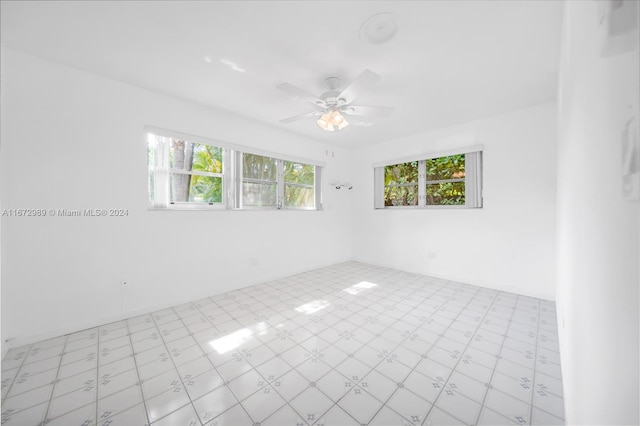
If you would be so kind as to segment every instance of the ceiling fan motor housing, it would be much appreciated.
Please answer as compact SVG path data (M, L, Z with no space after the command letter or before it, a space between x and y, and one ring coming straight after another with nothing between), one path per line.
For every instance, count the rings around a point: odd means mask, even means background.
M319 97L321 101L317 102L318 105L323 107L336 109L346 104L346 99L342 98L339 98L340 92L335 90L332 90L324 93Z

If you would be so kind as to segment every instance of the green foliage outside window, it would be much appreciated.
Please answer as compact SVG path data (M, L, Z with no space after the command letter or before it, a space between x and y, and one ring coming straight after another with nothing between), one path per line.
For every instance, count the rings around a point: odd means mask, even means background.
M435 181L457 179L464 179L465 175L465 155L462 154L436 158L426 160L427 185L426 192L427 198L426 205L465 205L465 181L442 182L430 184L429 181Z
M426 176L426 205L465 205L465 153L449 156L430 159L424 161ZM419 202L419 171L420 165L418 161L413 161L384 167L384 186L385 206L417 206Z
M385 167L385 206L409 206L418 204L418 161L398 164Z
M205 144L200 144L176 139L172 139L170 144L169 159L171 169L189 171L196 171L210 173L222 173L222 161L223 149ZM215 176L206 176L194 174L171 173L170 180L171 202L187 202L218 203L222 202L222 178Z
M285 161L284 164L284 181L285 185L284 192L284 204L286 207L309 208L313 208L315 204L315 191L313 186L315 177L315 167L311 165ZM299 185L309 185L307 186L297 186Z

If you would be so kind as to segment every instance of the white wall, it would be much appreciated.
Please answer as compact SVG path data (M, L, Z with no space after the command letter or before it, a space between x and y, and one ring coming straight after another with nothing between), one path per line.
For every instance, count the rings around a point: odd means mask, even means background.
M597 2L572 2L565 2L565 15L559 101L558 202L558 287L557 302L567 424L639 424L639 381L638 376L639 348L639 232L640 204L622 199L621 135L624 123L629 117L629 105L638 106L638 50L609 57L601 57L598 30Z
M553 300L555 285L555 238L556 116L555 104L546 104L378 145L357 151L354 156L354 209L353 218L354 234L353 249L355 258L367 262L482 286ZM480 144L484 146L484 207L480 209L373 210L373 164L385 160L470 146Z
M109 218L74 217L2 218L2 340L11 339L5 347L42 337L63 333L130 316L157 307L168 306L349 259L351 254L349 195L324 186L325 211L147 211L146 145L143 126L148 125L326 162L325 179L350 180L348 152L225 113L4 49L2 53L2 141L0 165L2 207L59 209L116 208L129 209L129 217ZM129 284L126 290L120 286L123 279Z

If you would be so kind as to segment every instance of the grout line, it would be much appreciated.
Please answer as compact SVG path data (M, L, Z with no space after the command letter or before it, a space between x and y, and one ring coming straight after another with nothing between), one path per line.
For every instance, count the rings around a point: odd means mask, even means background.
M64 346L60 356L60 360L58 366L56 374L56 378L54 380L49 399L45 412L42 425L48 423L48 417L51 404L53 397L60 372L61 364L62 366L62 361L66 352L65 350L68 342L69 337L67 335L64 342ZM97 394L97 388L96 391ZM97 364L97 359L96 362ZM76 407L79 408L81 407Z
M245 408L241 403L240 399L237 397L233 391L228 385L230 382L221 374L220 373L218 369L213 363L206 352L201 348L200 343L196 340L196 344L198 347L203 353L203 357L207 359L207 360L210 364L213 370L215 370L216 374L222 379L223 383L220 387L221 387L226 387L236 400L237 402L238 403L233 406L237 405L241 405L240 406L250 419L253 421L252 417L249 414ZM198 307L195 303L191 303L191 304L211 325L216 331L219 331L217 327L212 323L208 316L204 314L201 310L199 306ZM215 304L217 308L215 309L220 309L226 313L228 314L228 311L227 311L211 298L206 298L208 299L213 303ZM206 422L212 421L213 420L226 412L233 407L230 407L226 410L225 410L212 419L206 420ZM193 402L186 388L183 383L184 388L191 403L193 407ZM199 420L200 418L200 413L196 410L194 405L194 409ZM225 364L229 362L233 362L233 359L232 359L220 365ZM182 319L178 314L178 316L183 323L184 326L187 327L182 320ZM195 342L195 338L193 338L193 333L190 333L190 335L194 340ZM196 400L200 398L209 393L204 393L206 394L202 395L198 398ZM200 420L201 423L204 424L206 423L202 420ZM239 377L245 374L247 372L242 373ZM247 396L248 397L254 394L255 392ZM219 387L214 389L210 391L215 391L213 390L220 388ZM179 376L181 381L183 377ZM231 381L235 380L237 377L233 379ZM203 373L204 374L207 372Z
M202 425L202 421L199 419L199 415L196 411L190 396L185 385L181 375L180 375L176 364L173 358L172 353L169 349L158 324L152 313L151 318L155 325L158 331L158 334L163 343L168 355L167 356L173 365L174 370L180 381L183 389L189 401L189 404L196 413L198 420ZM163 310L171 310L178 318L182 323L185 328L184 323L181 318L175 311L174 306ZM175 412L184 407L184 405L174 410L157 419L157 421L170 415ZM143 400L146 404L147 399L144 394L144 391L141 385L141 391L143 396ZM168 392L171 388L159 394L149 398L150 399L157 397L163 393ZM198 348L202 350L199 346L198 344ZM194 341L193 337L191 337Z
M302 325L296 323L297 325L298 326L293 329L296 330L302 328L306 331L312 334L312 336L310 336L306 339L305 339L301 342L293 341L295 340L291 339L293 342L295 344L291 347L285 350L284 352L286 352L292 349L297 346L301 348L304 352L309 352L306 348L302 346L302 344L312 338L316 333L312 333L312 332ZM330 396L325 393L320 389L316 387L316 389L322 393L323 395L328 396L326 397L334 403L326 409L323 413L318 416L319 418L315 420L318 421L332 408L336 405L339 400L345 396L349 392L347 392L340 398L338 398L338 401L334 401ZM306 376L299 371L297 369L298 366L303 364L307 362L308 360L303 361L297 365L293 366L288 362L285 360L284 362L288 364L292 367L292 369L283 374L283 375L295 370L296 373L299 374L306 379ZM317 379L318 382L320 380L332 371L335 371L336 369L325 362L321 360L321 361L329 367L329 371L328 371ZM289 407L301 418L306 422L306 420L304 420L304 416L300 415L296 409L292 406L290 404L285 398L283 398L286 402ZM325 330L332 329L337 330L335 331L340 332L340 330L335 328L333 325L327 325L325 329ZM305 389L301 391L292 398L290 400L294 399L299 395L306 391L307 387ZM272 339L271 341L267 343L262 343L265 345L270 349L272 349L268 345L268 343L272 342L277 339ZM330 344L326 347L333 346L334 346L335 343L340 340L339 338L337 341L332 343L328 342L326 342ZM295 299L298 299L304 303L304 299L300 299L296 295ZM288 320L295 318L295 314L293 317L289 317L285 316ZM264 378L260 372L256 370L256 371L260 376ZM278 390L274 388L278 394L282 397L282 396ZM363 310L367 308L363 307L357 312L359 312ZM362 348L366 345L359 341L358 342L362 344ZM338 371L338 373L345 377L343 374ZM349 416L353 417L350 413L346 413L350 415ZM315 290L315 287L312 287L313 291ZM340 321L341 321L345 320L341 318ZM291 338L288 336L286 336L286 338ZM288 299L288 301L292 300L293 299ZM351 381L352 380L347 378L347 379ZM337 288L339 286L336 286L336 290ZM321 337L317 336L323 340ZM359 328L361 327L355 326ZM272 413L272 415L274 414L276 413ZM390 326L386 327L389 328ZM343 350L340 351L344 352ZM268 380L264 380L267 381L268 383ZM308 284L307 287L309 287ZM337 298L340 299L342 298Z
M2 399L2 403L3 405L5 401L10 394L16 379L18 377L18 373L20 373L32 348L35 344L32 344L26 349L24 357L17 368L16 374L14 376L5 395Z
M529 418L529 424L532 424L533 420L533 415L534 401L536 389L535 390L536 376L536 369L538 361L537 359L538 347L538 343L540 332L540 319L541 313L540 306L540 302L538 299L537 303L538 307L537 312L536 342L533 359L534 361L532 379L532 388L530 405Z
M95 404L95 421L97 426L99 416L98 418L99 412L98 404L99 396L99 388L98 390L99 382L98 377L100 369L100 327L96 327L97 336L96 349L96 370L95 374L96 380L95 389L96 387Z
M501 358L502 349L504 348L504 343L507 337L507 334L512 324L512 320L515 314L516 310L517 302L520 296L518 296L515 303L511 313L509 321L509 325L506 330L503 340L497 353L500 358L496 357L496 361L489 378L487 382L489 386L486 391L483 398L481 403L481 407L476 418L475 424L477 424L483 411L485 408L485 404L488 394L491 389L491 385L498 363ZM502 414L498 413L499 414L502 416Z
M148 413L147 403L142 390L142 382L139 371L138 367L138 363L136 359L136 354L132 339L130 330L128 320L124 320L127 330L127 334L131 347L132 355L134 366L135 373L137 378L137 384L143 404L145 417L147 422L147 426L151 424L150 419ZM99 371L99 365L98 368Z
M458 294L459 294L460 290L464 289L464 286L462 286L450 295L442 302L438 301L438 308L434 308L435 310L429 314L429 316L424 319L419 325L413 327L412 333L421 327L428 321L438 312L440 307L445 303ZM408 420L405 416L397 412L390 407L387 406L387 403L395 394L398 390L400 388L396 386L392 393L389 395L385 401L381 401L382 405L374 414L371 419L375 418L382 408L387 407L406 420ZM405 376L401 383L403 383L406 379L415 369L422 361L422 357L413 367L409 367L409 372ZM433 296L443 289L446 289L446 281L435 291L431 293L428 297L429 298ZM391 354L401 346L406 341L408 337L405 337L400 343L396 344L396 348L388 354ZM368 374L375 370L388 356L386 356L379 361ZM427 352L431 350L435 345L439 338L428 348ZM394 380L382 373L378 373L380 374L388 379L393 382ZM403 318L409 314L407 313L400 318ZM403 362L397 361L401 364L406 366ZM383 339L382 333L378 333ZM399 318L396 322L401 321ZM386 330L392 326L390 326L385 329ZM374 394L373 396L378 399ZM426 355L426 351L425 354L420 355Z
M425 415L425 417L422 422L423 426L427 421L429 416L436 404L443 391L444 391L447 383L456 370L459 364L462 360L464 354L469 347L475 335L482 326L483 322L491 310L491 308L495 303L500 292L496 291L493 295L493 298L487 309L478 324L475 330L465 346L460 352L460 356L453 367L450 367L451 371L447 378L443 382L443 384L435 398L431 406ZM474 300L481 290L482 289L478 289L474 296ZM465 307L469 306L471 302L470 300ZM441 333L441 338L444 338L444 333ZM456 317L456 319L460 316L460 312ZM447 414L451 415L450 413L446 412ZM451 416L455 418L457 416Z
M348 380L354 382L354 386L358 386L362 379L371 373L371 372L376 371L376 368L387 359L389 355L393 354L393 352L397 350L407 338L405 337L400 343L396 343L390 340L383 337L382 333L392 327L400 321L403 321L400 319L409 315L409 313L406 313L399 318L396 318L392 316L387 316L394 320L379 333L380 337L389 342L390 344L395 345L393 349L385 356L380 359L373 367L369 367L369 365L364 363L363 364L370 368L368 372L363 375L358 381L354 381L353 378L349 378L339 371L337 371L335 367L330 368L332 371L336 371ZM373 419L382 408L382 407L386 406L386 402L382 401L377 397L370 392L369 393L366 389L365 392L373 397L384 404L372 415L371 419ZM447 297L448 298L439 305L439 306L449 300L457 294L465 287L463 286L457 289L457 290ZM380 351L370 347L367 343L375 339L376 335L368 342L363 344L356 352L360 350L365 347L367 347L379 353ZM430 297L442 290L446 288L446 281L435 291L428 296ZM419 327L438 311L436 310L430 314L428 318L423 321L420 325L414 326L414 330ZM350 392L348 391L335 401L334 402L334 406ZM369 333L373 334L362 326L357 325L350 323L358 328L355 329L363 329ZM395 306L403 302L405 300L400 300L389 306ZM387 308L380 312L376 315L384 315L384 312L390 310ZM390 378L382 373L379 373L384 377L388 379L393 382L393 379ZM387 399L387 400L393 396L397 390L397 388ZM413 282L417 281L421 278L419 277L412 281ZM332 346L340 340L330 344ZM403 362L397 361L401 364L406 366ZM357 312L359 312L367 308L363 308ZM345 362L347 361L342 361L338 366ZM328 372L320 378L322 378L330 372ZM420 361L417 362L416 365L420 363ZM346 413L352 417L350 413ZM403 418L405 416L399 415ZM380 300L384 299L383 296ZM407 375L411 373L411 370ZM412 325L407 323L405 323L405 324ZM417 290L413 292L414 294Z

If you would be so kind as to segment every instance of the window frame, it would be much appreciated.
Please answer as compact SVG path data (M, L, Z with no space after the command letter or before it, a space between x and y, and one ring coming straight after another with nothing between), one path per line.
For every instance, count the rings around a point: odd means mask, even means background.
M299 210L310 211L323 210L322 199L322 177L325 164L321 162L289 156L227 143L215 140L162 129L150 126L145 126L144 132L147 151L147 198L148 210L283 210L295 211ZM164 151L166 167L151 165L148 152L149 146L149 140L151 136L159 138L177 139L199 144L212 146L222 150L222 173L215 173L171 168L169 158L169 147ZM217 177L222 178L222 193L221 202L214 203L185 201L171 202L169 193L166 204L159 205L152 200L150 191L151 175L157 171L162 171L166 173L166 190L170 191L170 177L172 173ZM243 153L275 159L277 172L276 181L268 181L276 183L276 206L243 206L243 181L252 181L262 183L261 179L243 178ZM313 188L314 192L314 207L288 207L284 205L284 193L286 186ZM284 162L289 162L313 166L314 170L314 185L285 182L284 175ZM154 175L154 190L156 184L155 180L159 175Z
M483 207L482 188L482 178L483 146L479 145L457 150L427 154L373 164L374 172L374 210L397 209L474 209ZM385 206L385 189L391 187L416 186L412 183L385 185L385 167L410 163L418 161L418 203L415 205ZM465 154L465 178L431 180L427 179L426 164L427 160L442 158L461 154ZM427 204L427 186L431 184L454 182L461 182L465 182L465 204L454 205L438 204ZM470 168L470 173L467 173L467 162L470 153L474 155L472 162L476 162ZM467 197L467 186L477 186L472 190L476 191L473 197Z

